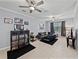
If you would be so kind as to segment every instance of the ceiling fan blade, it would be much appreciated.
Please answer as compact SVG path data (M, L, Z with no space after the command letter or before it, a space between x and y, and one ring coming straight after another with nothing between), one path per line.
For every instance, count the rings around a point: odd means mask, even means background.
M34 10L30 10L30 13L34 12L32 11Z
M31 4L34 5L34 3L35 2L31 1Z
M32 5L31 2L31 0L26 0L26 1L30 7Z
M30 1L32 5L35 5L37 3L33 0Z
M18 7L25 8L29 8L29 6L20 6Z
M37 3L33 0L26 0L26 2L30 5L28 6L32 6L36 4Z
M37 3L36 6L38 6L44 4L44 1L41 1Z
M41 12L42 12L42 11L36 8L35 9L36 11Z
M27 0L25 1L29 3L29 0Z

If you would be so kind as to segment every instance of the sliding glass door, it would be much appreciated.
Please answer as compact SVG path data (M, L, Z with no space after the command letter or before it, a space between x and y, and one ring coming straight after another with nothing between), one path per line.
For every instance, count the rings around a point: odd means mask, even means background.
M54 26L54 32L58 34L59 35L61 35L61 22L53 22Z

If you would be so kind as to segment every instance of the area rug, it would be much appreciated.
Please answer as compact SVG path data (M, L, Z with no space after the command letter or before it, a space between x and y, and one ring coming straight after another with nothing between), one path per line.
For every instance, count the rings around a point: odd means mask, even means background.
M23 47L23 48L12 51L8 51L7 54L7 59L17 59L19 57L32 50L35 48L33 45L29 44L28 46Z
M52 45L59 39L55 39L51 41L40 40L40 41L50 45Z

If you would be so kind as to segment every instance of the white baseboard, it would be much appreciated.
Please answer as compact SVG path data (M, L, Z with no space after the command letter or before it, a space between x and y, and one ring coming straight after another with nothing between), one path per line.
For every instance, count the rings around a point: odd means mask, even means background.
M0 50L3 50L11 48L8 46L9 47L0 48Z

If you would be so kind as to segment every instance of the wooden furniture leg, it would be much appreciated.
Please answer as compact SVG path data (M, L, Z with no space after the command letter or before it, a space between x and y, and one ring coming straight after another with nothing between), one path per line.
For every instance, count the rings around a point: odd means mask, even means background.
M69 44L69 38L67 38L67 48Z
M75 39L72 40L72 45L75 50Z

